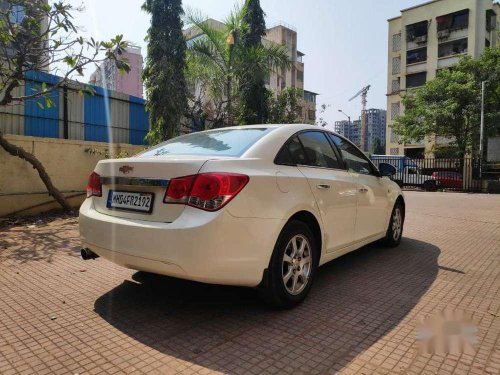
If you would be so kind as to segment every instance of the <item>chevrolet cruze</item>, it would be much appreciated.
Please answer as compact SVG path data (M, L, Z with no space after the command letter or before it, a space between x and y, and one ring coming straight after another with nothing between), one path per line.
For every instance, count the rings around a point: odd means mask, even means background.
M378 170L356 146L337 134L309 125L264 125L226 128L190 134L166 141L132 158L100 161L88 180L87 197L80 210L80 229L84 260L101 257L128 268L208 283L257 287L269 302L279 306L290 307L302 301L309 292L318 267L344 254L381 239L389 246L396 246L401 242L405 213L405 203L400 187L389 178L396 172L393 166L381 163Z

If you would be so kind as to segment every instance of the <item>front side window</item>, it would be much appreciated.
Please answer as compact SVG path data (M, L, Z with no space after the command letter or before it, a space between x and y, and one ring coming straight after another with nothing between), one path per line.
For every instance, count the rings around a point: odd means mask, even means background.
M219 156L240 156L255 143L268 133L274 128L252 128L250 129L232 129L195 133L189 134L175 138L160 144L138 155L140 157L159 157L171 155L196 155Z
M332 134L329 134L332 140L335 144L340 150L349 171L362 174L374 174L373 168L368 160L362 152L353 145L347 141L343 139Z
M298 136L303 146L307 160L306 165L317 167L341 169L341 165L331 145L326 136L323 132L319 132L308 132L302 133Z

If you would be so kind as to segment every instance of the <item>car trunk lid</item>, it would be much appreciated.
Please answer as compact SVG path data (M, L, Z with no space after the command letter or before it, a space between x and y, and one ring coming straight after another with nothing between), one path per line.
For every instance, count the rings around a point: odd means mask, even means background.
M92 196L95 209L101 213L117 217L159 222L172 222L181 215L186 206L179 204L164 204L163 199L170 180L174 178L197 174L203 165L209 159L205 156L201 157L178 156L174 157L165 156L160 158L144 158L140 157L102 161L98 163L95 172L101 177L102 189L102 197ZM151 201L147 202L148 196Z

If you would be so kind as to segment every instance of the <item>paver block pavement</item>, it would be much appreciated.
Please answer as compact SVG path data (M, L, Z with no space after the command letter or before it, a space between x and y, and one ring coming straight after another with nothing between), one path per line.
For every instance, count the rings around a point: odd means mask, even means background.
M338 259L321 268L309 298L295 309L282 311L270 309L259 300L255 291L250 289L205 285L128 270L101 259L85 262L80 259L77 218L57 218L48 222L8 227L0 230L0 374L114 374L118 373L197 374L220 373L243 374L337 374L500 374L500 196L441 193L407 192L407 220L401 246L392 250L376 243ZM474 354L444 355L420 354L415 336L418 321L445 309L461 310L470 314L478 329L478 345Z

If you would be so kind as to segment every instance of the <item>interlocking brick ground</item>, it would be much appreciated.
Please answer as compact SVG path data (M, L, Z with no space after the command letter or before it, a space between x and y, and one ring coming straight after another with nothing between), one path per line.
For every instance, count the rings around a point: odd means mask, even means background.
M389 249L375 244L343 257L321 268L310 296L301 306L289 311L273 311L260 302L254 290L204 285L155 276L121 268L103 260L84 262L79 257L77 218L56 219L48 223L10 227L0 231L0 374L106 374L129 373L167 374L207 374L213 372L239 374L303 373L388 374L500 374L500 196L408 192L407 197L407 216L404 238L399 248ZM479 328L479 345L474 355L441 355L419 354L414 334L418 320L446 308L460 309L470 313Z

